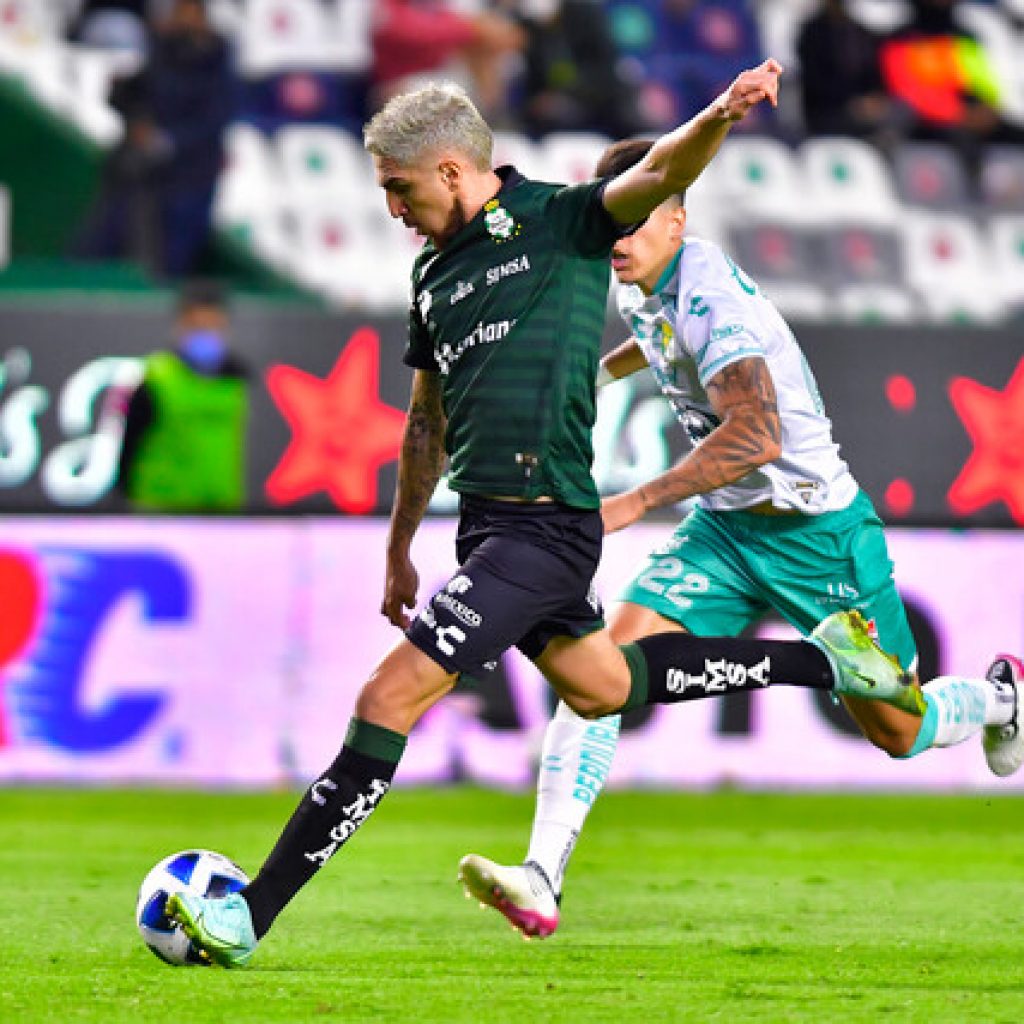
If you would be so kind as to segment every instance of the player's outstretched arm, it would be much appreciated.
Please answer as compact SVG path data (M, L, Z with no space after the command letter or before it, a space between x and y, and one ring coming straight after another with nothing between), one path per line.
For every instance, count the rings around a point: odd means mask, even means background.
M405 609L414 607L418 588L418 576L410 557L411 543L443 471L445 419L442 405L439 373L417 369L414 377L399 463L397 485L387 543L385 593L380 610L392 624L404 629L409 627L410 621Z
M781 452L781 431L775 387L766 361L759 357L747 357L730 364L711 377L706 389L709 401L721 423L669 471L632 490L606 499L602 504L602 514L607 534L626 527L652 509L669 505L734 483L758 467L778 458Z
M746 116L752 108L765 101L777 106L779 81L783 68L776 60L768 59L756 68L743 71L722 94L684 125L659 138L644 159L611 181L604 192L604 206L619 224L631 224L641 220L670 195L684 190L697 178L714 156L732 125Z

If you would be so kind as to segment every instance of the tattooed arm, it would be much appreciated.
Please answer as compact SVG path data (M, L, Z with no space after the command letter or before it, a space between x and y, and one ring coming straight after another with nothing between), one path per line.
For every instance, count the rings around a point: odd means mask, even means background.
M611 533L636 521L647 512L736 482L753 470L778 458L781 452L781 432L775 388L766 362L760 356L741 359L727 366L711 378L706 389L711 406L721 422L703 441L667 472L632 490L605 500L601 507L606 532Z
M415 607L419 579L410 557L411 544L443 471L445 420L441 399L440 377L437 373L418 369L414 376L398 471L398 479L387 544L385 593L380 612L394 625L406 629L411 622L404 609Z

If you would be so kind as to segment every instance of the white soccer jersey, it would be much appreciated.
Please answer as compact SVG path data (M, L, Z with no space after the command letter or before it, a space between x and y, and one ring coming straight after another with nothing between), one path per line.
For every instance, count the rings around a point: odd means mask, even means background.
M718 246L699 238L688 238L649 298L636 285L619 288L619 308L691 442L696 446L719 422L709 403L704 387L725 365L755 355L766 359L777 395L782 435L781 457L735 482L697 499L706 507L717 510L738 510L769 501L776 507L814 514L845 508L858 493L858 486L838 452L812 371L787 324L753 281Z

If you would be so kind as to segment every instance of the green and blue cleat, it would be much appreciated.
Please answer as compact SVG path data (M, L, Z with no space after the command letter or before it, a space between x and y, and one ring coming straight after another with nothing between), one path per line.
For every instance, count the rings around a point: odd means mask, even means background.
M215 898L203 897L181 891L171 895L167 902L167 914L179 923L202 957L210 962L229 968L246 966L258 946L247 901L237 893Z
M835 612L820 622L807 639L822 651L830 662L835 680L834 692L843 696L880 700L917 715L924 715L926 706L921 692L896 658L884 652L873 639L867 622L858 610Z

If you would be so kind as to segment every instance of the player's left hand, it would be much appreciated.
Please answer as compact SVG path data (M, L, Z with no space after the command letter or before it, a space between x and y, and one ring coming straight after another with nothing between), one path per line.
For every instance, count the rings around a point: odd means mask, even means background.
M783 66L773 58L769 58L756 68L742 71L725 92L720 95L715 103L721 116L731 121L739 121L755 106L766 100L775 108L778 104L779 77L783 72Z
M628 526L637 521L644 515L646 508L642 495L637 491L631 491L603 499L601 505L601 512L605 534L611 534Z
M414 609L419 585L418 574L411 560L406 554L389 554L386 561L385 592L381 607L381 613L396 627L405 630L411 625L411 619L404 609Z

